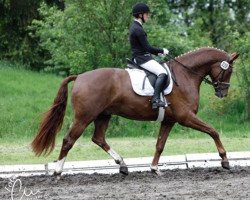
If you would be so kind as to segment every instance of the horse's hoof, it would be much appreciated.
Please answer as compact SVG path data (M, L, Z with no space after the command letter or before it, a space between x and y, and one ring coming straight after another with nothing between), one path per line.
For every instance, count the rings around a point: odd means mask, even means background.
M155 170L151 169L151 172L159 176L162 176L164 174L159 170Z
M229 170L230 169L229 162L227 161L222 161L221 164L223 168Z
M150 168L152 173L157 174L155 175L161 176L162 174L163 173L159 170L157 165L155 166L151 165Z
M119 170L120 173L124 175L128 175L128 170L127 166L121 166Z
M56 180L60 180L61 178L61 173L63 172L58 172L54 171L53 176L54 176L58 179Z

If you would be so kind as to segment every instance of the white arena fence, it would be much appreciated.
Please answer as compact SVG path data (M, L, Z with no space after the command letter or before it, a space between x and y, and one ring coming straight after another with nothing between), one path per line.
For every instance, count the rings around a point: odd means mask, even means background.
M160 170L175 169L202 168L221 167L221 159L217 153L203 153L201 154L190 154L170 156L161 156L160 161L158 166ZM119 173L119 166L111 159L107 160L103 160L81 161L65 162L62 175L69 174L85 173L88 174L98 173L105 174L110 174ZM52 175L54 171L55 167L55 163L49 163L45 164L19 165L0 165L0 177L5 178L16 176L24 176L47 175ZM128 167L129 172L142 171L150 171L150 164L152 160L152 157L142 157L140 158L123 158ZM227 154L229 161L231 167L242 166L250 166L250 152L228 152Z

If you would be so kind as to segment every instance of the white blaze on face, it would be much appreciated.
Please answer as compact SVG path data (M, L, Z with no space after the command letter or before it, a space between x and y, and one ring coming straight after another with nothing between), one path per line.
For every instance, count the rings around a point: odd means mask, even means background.
M66 157L65 157L62 159L57 161L55 169L56 174L57 173L61 173L63 169L64 164L66 159Z

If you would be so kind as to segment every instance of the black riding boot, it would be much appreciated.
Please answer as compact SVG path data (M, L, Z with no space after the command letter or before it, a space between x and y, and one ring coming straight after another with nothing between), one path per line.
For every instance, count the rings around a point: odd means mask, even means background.
M160 74L157 79L155 85L154 95L152 99L152 109L157 109L159 107L164 107L166 106L165 102L161 101L160 96L160 94L163 90L167 80L167 75L165 74Z

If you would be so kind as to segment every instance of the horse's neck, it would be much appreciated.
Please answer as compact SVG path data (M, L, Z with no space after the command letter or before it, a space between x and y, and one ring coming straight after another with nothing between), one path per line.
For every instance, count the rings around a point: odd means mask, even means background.
M199 96L200 86L203 79L209 72L211 69L211 65L217 61L222 59L226 57L221 54L218 58L216 52L210 51L205 52L203 48L201 51L192 52L176 58L176 59L188 68L191 70L188 70L183 66L175 61L174 60L169 63L170 67L172 64L172 70L174 73L174 75L179 86L174 88L179 91L176 93L180 96L183 96L184 101L186 101L186 105L190 105L191 106L193 110L197 111L198 110L199 100Z
M225 58L225 53L212 49L208 49L206 50L202 50L190 53L179 58L180 62L181 62L192 71L199 74L200 76L205 77L211 69L211 65L215 62L219 60L222 60L224 56Z

